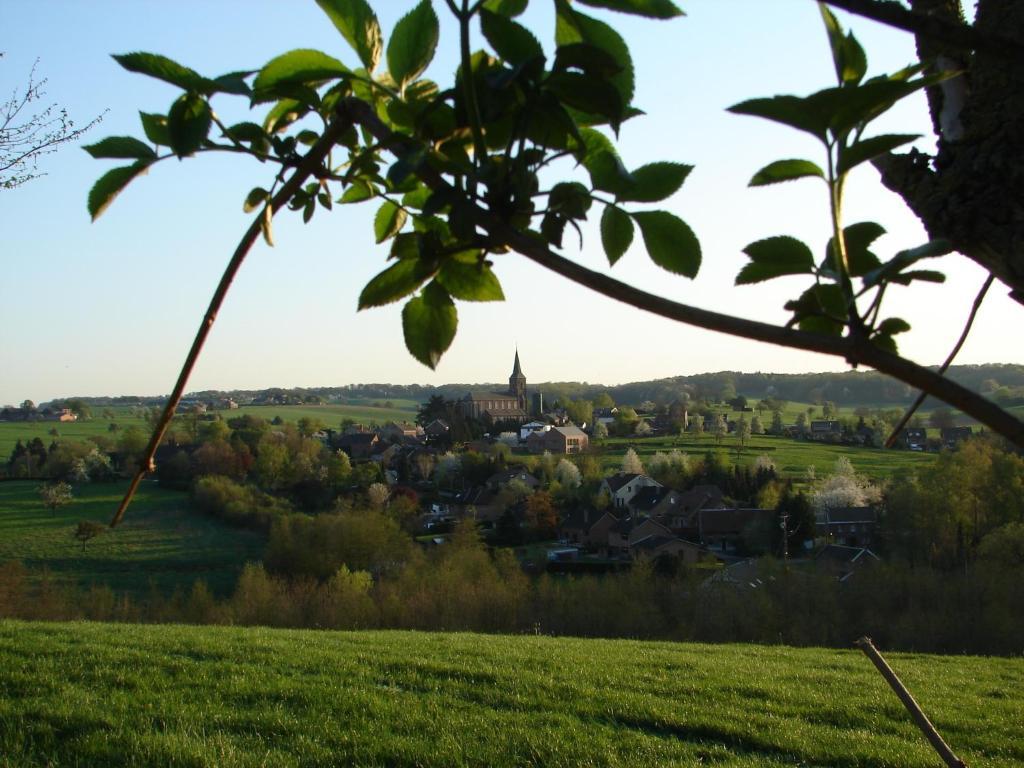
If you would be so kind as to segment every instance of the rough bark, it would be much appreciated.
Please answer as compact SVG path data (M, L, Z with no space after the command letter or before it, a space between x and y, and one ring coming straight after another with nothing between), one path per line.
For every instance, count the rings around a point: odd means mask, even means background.
M919 55L943 68L962 70L964 74L930 91L929 102L938 140L936 155L930 156L917 151L883 158L877 162L884 185L901 196L922 222L931 237L949 239L957 250L980 264L1011 290L1011 295L1024 304L1024 62L1008 61L1005 53L980 47L970 54L959 51L933 38L917 35ZM1024 4L1016 0L979 0L975 22L977 31L1024 41ZM961 22L959 4L953 0L913 0L913 11Z

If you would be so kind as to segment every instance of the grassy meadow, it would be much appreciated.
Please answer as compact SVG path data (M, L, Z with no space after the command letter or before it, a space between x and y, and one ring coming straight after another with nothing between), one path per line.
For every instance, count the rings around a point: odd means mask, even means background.
M680 437L636 438L610 438L600 442L605 449L601 459L608 469L619 466L627 448L632 447L644 460L659 451L665 452L677 449L699 459L709 450L718 450L735 463L751 464L758 455L765 454L772 458L780 475L785 478L802 479L806 476L807 467L813 465L819 477L831 472L837 458L842 455L848 458L858 473L876 480L885 479L902 470L928 465L936 460L934 454L846 446L796 440L768 435L752 436L745 447L737 454L738 440L733 436L727 436L717 445L713 435L707 433L700 435L687 435Z
M41 624L0 621L0 766L301 766L358 765L419 766L635 766L639 765L810 766L930 768L940 762L869 661L857 651L775 647L402 632L338 632L81 623ZM1020 728L1024 660L892 654L889 660L954 749L973 768L1017 767L1024 759Z
M279 415L285 421L296 422L303 417L317 418L330 428L338 428L343 419L350 419L364 424L414 420L419 404L411 400L394 400L390 408L384 407L384 401L368 401L364 404L299 405L275 406L243 406L236 410L215 411L226 419L242 414L251 414L270 421ZM103 435L116 440L118 433L109 431L112 422L121 430L133 425L145 431L149 429L145 419L132 415L128 407L113 408L115 419L101 417L102 409L98 408L91 419L64 423L49 421L27 422L0 422L0 461L6 461L19 439L24 443L38 436L48 446L52 440L86 441L91 437ZM57 437L50 433L56 429Z
M384 407L384 401L372 401L382 403L377 407L371 403L350 405L332 404L325 405L249 406L242 406L237 410L221 412L228 418L233 415L250 414L269 420L279 416L286 421L295 422L304 417L318 419L331 428L337 428L343 419L350 419L367 425L374 422L382 425L389 421L414 421L419 406L411 401L392 401L392 408Z
M187 494L159 488L155 481L144 480L122 524L83 545L73 537L79 522L86 519L108 525L126 488L126 483L80 485L74 488L74 500L51 515L38 498L36 481L0 482L0 562L16 559L37 573L44 567L57 584L105 585L116 591L141 595L153 586L167 594L177 587L187 590L196 579L203 579L216 594L230 593L245 562L262 560L266 537L253 532L232 528L192 510Z

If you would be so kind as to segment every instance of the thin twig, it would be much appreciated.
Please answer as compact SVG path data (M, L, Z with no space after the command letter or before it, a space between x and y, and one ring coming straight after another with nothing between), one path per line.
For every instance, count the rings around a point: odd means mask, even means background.
M224 272L207 309L179 375L175 386L155 427L138 469L110 524L111 529L120 523L143 477L155 469L154 456L170 424L196 362L233 280L251 248L261 233L262 216L257 216L245 232ZM273 213L279 210L320 166L338 139L353 122L343 111L344 103L339 108L338 115L303 159L290 178L272 198L268 206Z
M990 274L977 295L966 323L959 339L947 358L937 372L941 375L946 372L964 344L971 329L977 314L986 295L994 280L994 275ZM906 426L914 414L920 407L928 395L925 391L921 391L915 401L908 409L885 442L885 448L892 448L900 433Z
M952 22L942 17L922 14L909 9L894 0L823 0L829 5L889 26L942 42L964 51L979 50L997 54L1019 65L1024 55L1024 46L1017 41L1004 36L979 31L976 27L964 23Z

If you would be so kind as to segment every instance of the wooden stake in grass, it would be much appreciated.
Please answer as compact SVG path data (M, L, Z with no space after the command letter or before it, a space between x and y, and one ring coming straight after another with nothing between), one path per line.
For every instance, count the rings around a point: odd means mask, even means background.
M913 697L875 647L870 638L864 636L853 643L865 653L888 683L908 711L919 728L949 768L967 768L965 763L957 757L938 732Z

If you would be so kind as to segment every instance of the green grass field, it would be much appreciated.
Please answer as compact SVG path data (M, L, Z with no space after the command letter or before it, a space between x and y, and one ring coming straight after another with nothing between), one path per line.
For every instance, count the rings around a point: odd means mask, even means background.
M379 407L372 406L373 401L355 405L289 406L244 406L236 410L215 411L225 419L244 414L251 414L270 421L279 415L285 421L296 422L304 416L321 420L328 427L337 429L343 419L351 419L364 424L377 423L382 425L389 421L414 421L419 404L409 400L394 400L391 408ZM102 435L116 439L118 434L109 432L111 421L97 414L92 419L75 422L61 423L49 421L29 422L0 422L0 461L5 461L19 440L26 442L38 436L48 446L52 440L84 441L93 436ZM130 409L122 407L114 409L116 417L113 421L121 430L133 425L145 430L149 429L144 419L130 415ZM57 430L57 438L51 434L51 430Z
M375 422L382 425L389 421L411 421L415 418L418 405L411 405L411 401L399 401L401 407L386 408L382 406L376 407L370 404L362 405L348 405L262 406L242 406L238 410L221 412L229 419L231 415L250 414L269 420L279 415L285 421L297 422L302 417L318 418L330 428L337 428L342 420L348 418L364 424Z
M0 422L0 461L6 462L19 439L25 443L38 436L48 447L53 440L85 441L91 437L101 435L116 439L117 435L109 432L110 421L100 418L94 418L90 420L66 423L48 422ZM125 415L117 417L114 421L121 430L133 425L145 430L149 429L143 419ZM57 430L57 438L50 434L51 430Z
M858 472L874 479L884 479L901 470L925 466L935 461L935 455L908 451L862 448L794 440L787 438L766 435L752 437L739 454L739 464L750 464L760 453L772 457L781 476L801 479L805 477L808 465L814 465L819 477L831 472L838 456L846 456ZM699 459L709 450L718 450L726 454L731 462L737 462L736 447L738 443L734 436L725 437L717 447L713 435L706 434L678 437L640 438L610 438L599 443L607 449L603 456L605 467L612 468L619 466L626 449L632 446L643 460L659 451L665 452L677 449Z
M37 624L0 621L0 766L219 766L652 766L656 765L807 766L930 768L940 763L882 679L859 652L771 647L396 632L334 632L79 623ZM1024 753L1020 732L1024 660L891 654L890 661L954 749L972 768L1020 766Z
M154 481L144 481L122 524L113 530L108 530L84 547L73 536L80 520L91 520L108 524L126 487L123 483L76 486L72 503L59 509L54 517L42 504L36 492L37 482L0 482L0 561L17 560L36 571L45 567L57 582L77 585L104 584L115 590L137 594L148 592L151 583L166 594L176 587L188 589L195 580L202 579L218 594L230 593L245 562L261 560L266 538L256 533L228 527L191 509L187 494L159 488Z

